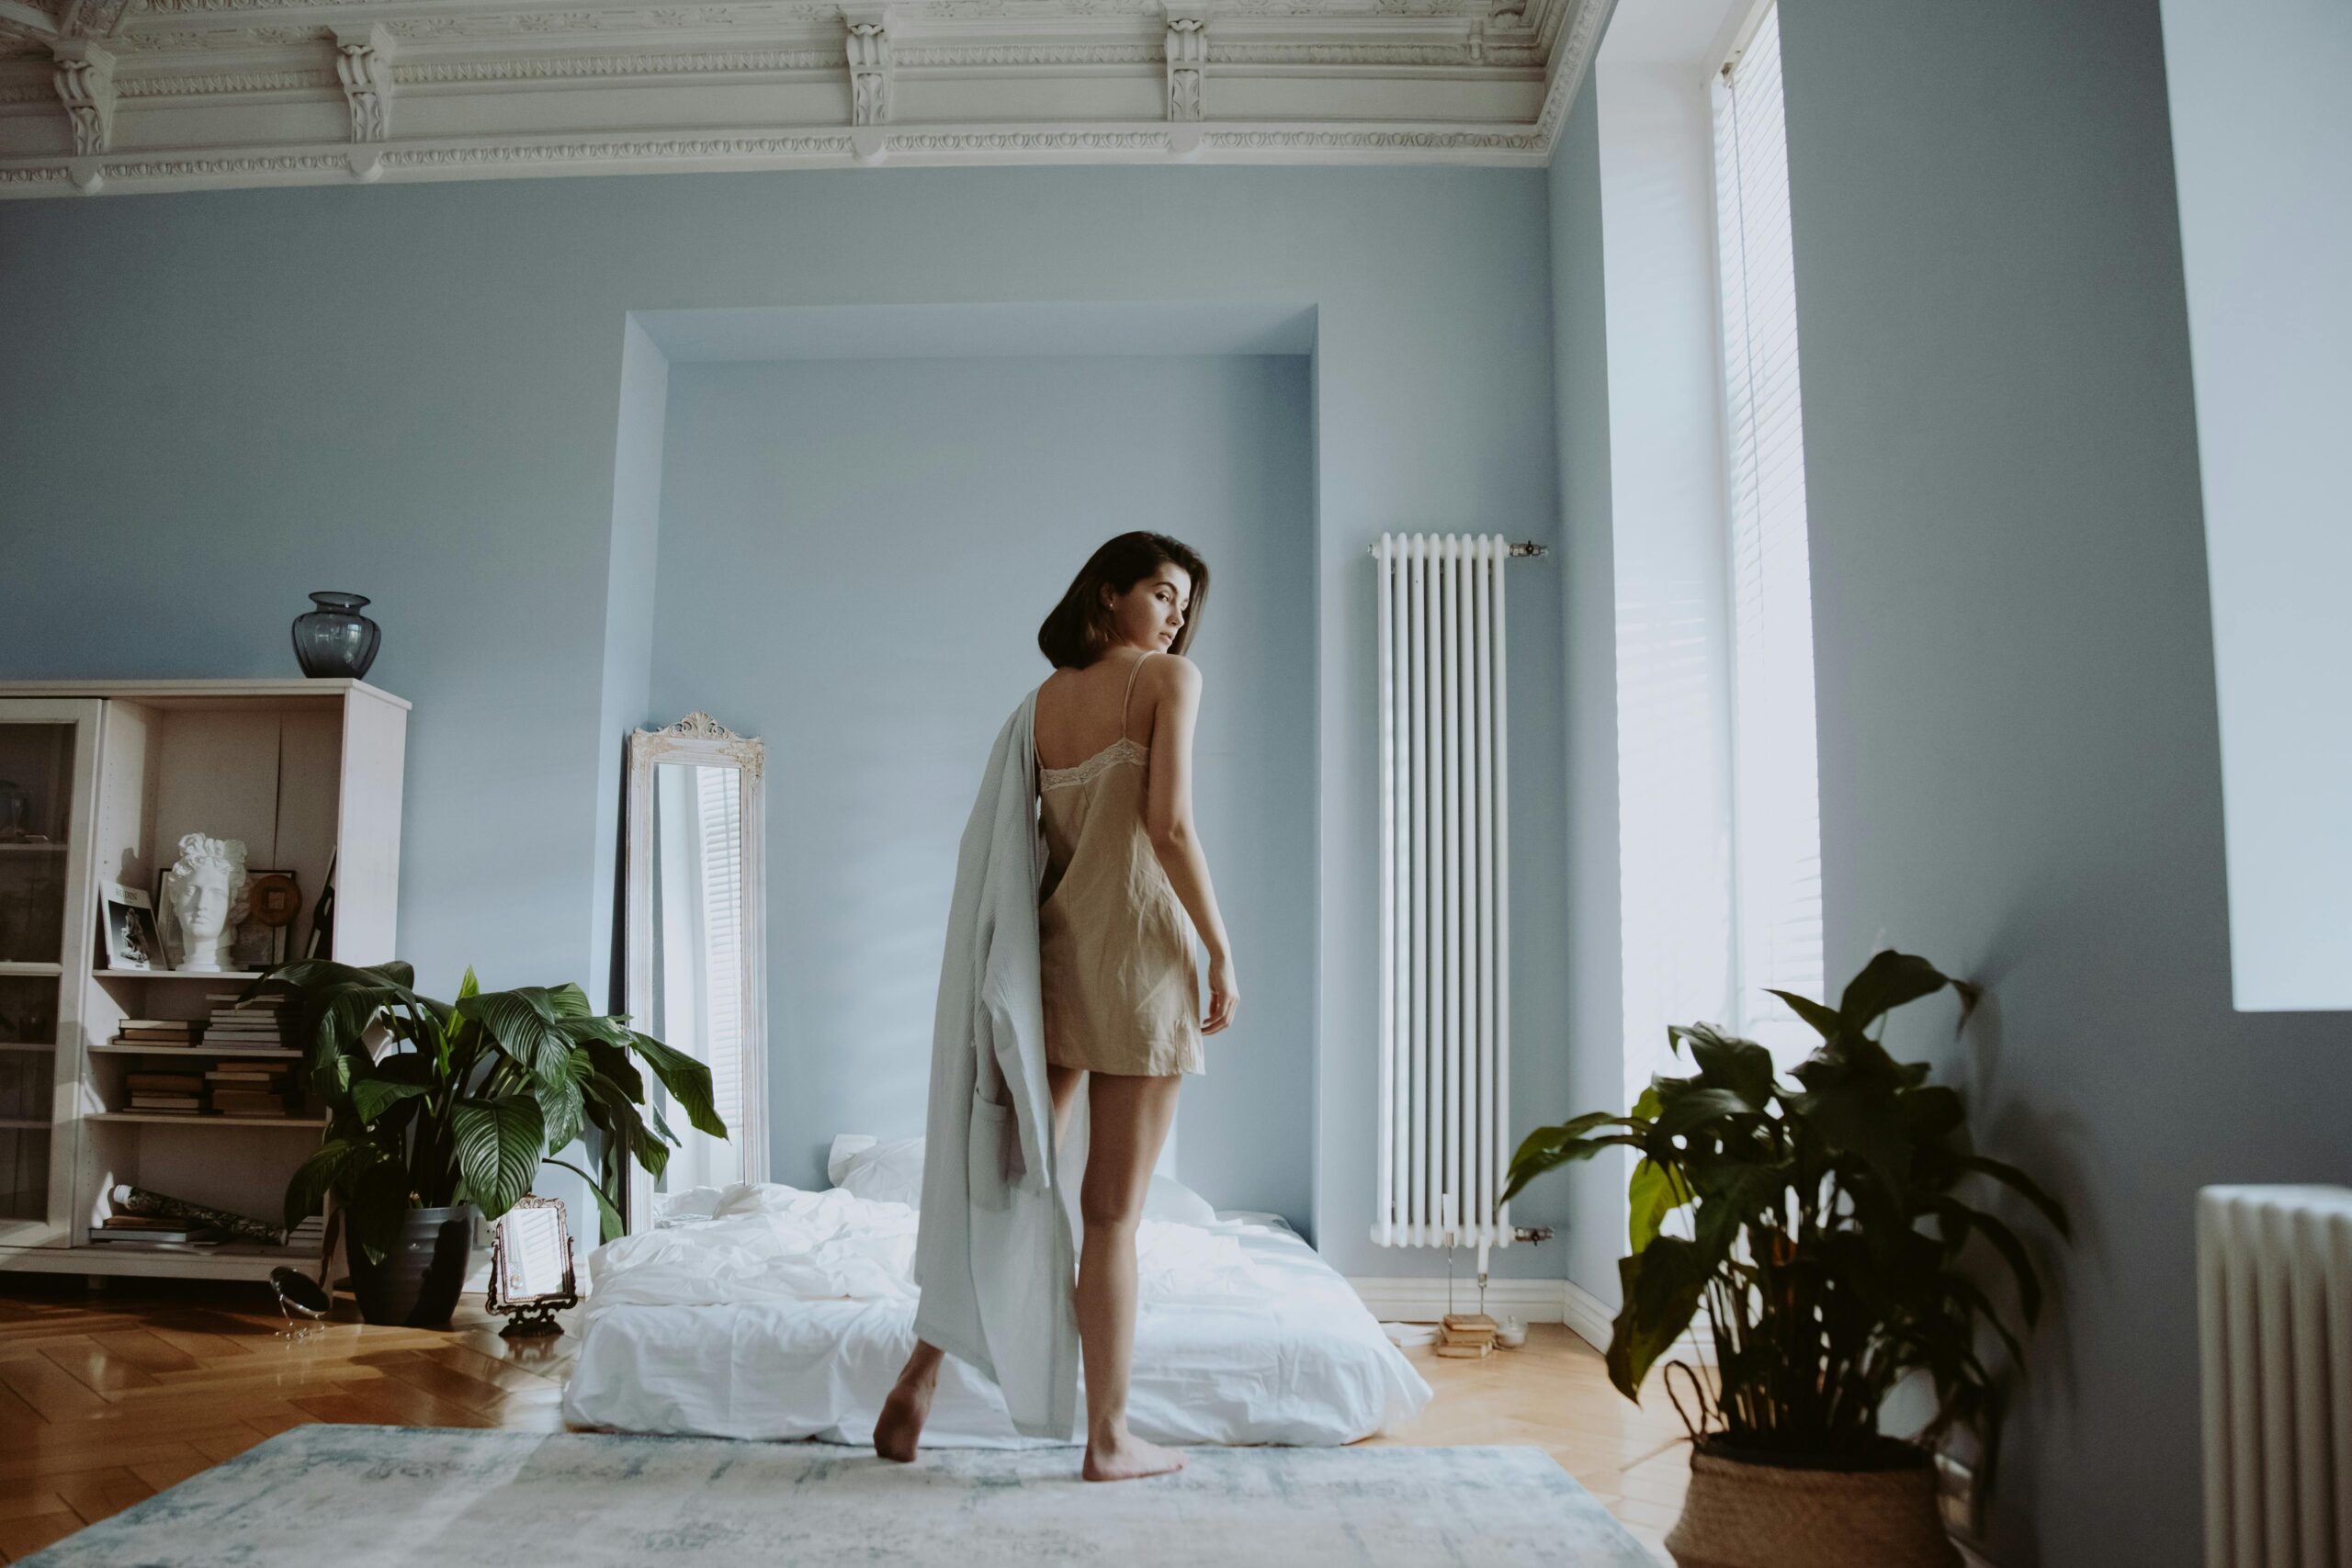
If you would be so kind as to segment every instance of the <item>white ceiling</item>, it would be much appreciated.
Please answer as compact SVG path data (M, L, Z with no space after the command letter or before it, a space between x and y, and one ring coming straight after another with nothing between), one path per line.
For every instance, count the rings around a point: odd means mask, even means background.
M1077 162L1445 163L1541 165L1595 46L1609 0L0 0L0 197L75 196L226 186L855 164Z

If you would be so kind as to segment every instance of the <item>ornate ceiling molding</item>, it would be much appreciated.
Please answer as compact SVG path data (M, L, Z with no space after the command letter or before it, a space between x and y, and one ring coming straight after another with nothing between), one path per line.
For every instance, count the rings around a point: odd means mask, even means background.
M1588 66L1610 3L1603 0L740 0L740 4L581 4L579 0L60 0L53 16L22 0L0 0L0 198L258 185L906 164L1124 162L1544 164Z

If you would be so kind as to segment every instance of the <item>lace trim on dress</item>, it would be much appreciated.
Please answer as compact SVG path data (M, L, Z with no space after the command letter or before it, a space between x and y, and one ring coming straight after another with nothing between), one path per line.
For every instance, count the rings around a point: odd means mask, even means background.
M1091 782L1114 767L1126 762L1142 763L1148 760L1148 747L1129 738L1122 738L1079 764L1060 769L1039 766L1040 790L1079 786Z

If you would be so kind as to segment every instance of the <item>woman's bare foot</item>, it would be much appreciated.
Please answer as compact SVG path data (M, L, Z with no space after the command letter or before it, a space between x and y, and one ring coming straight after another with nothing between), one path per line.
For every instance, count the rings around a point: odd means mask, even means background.
M1182 1470L1188 1462L1181 1452L1145 1441L1125 1432L1109 1440L1090 1440L1082 1465L1082 1477L1089 1481L1121 1481Z
M927 1417L934 1390L932 1385L901 1381L888 1397L875 1426L874 1442L878 1457L908 1463L916 1459L921 1433Z

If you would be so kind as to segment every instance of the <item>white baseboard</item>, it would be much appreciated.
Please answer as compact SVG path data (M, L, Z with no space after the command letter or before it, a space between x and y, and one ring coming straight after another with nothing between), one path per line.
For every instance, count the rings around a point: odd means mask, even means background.
M1594 1295L1566 1280L1488 1279L1485 1303L1489 1314L1515 1315L1529 1323L1562 1323L1597 1350L1605 1351L1611 1337L1615 1312ZM1436 1323L1449 1311L1478 1311L1479 1296L1476 1280L1454 1280L1452 1309L1447 1306L1447 1280L1442 1277L1349 1277L1349 1281L1375 1317L1386 1322ZM1712 1341L1695 1330L1680 1338L1667 1359L1680 1359L1712 1366L1713 1359Z
M1375 1317L1385 1321L1434 1324L1449 1311L1469 1313L1480 1310L1480 1292L1475 1278L1453 1281L1451 1307L1448 1303L1448 1280L1441 1277L1351 1277L1348 1280ZM1484 1309L1493 1315L1514 1315L1528 1323L1554 1323L1564 1321L1563 1280L1490 1278L1484 1292Z
M1611 1337L1614 1312L1595 1296L1570 1281L1563 1280L1564 1322L1590 1346L1605 1352Z

